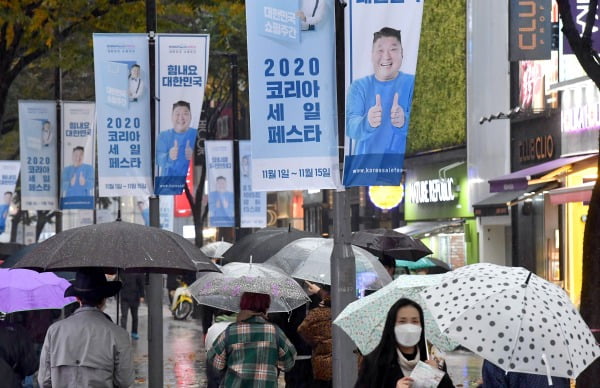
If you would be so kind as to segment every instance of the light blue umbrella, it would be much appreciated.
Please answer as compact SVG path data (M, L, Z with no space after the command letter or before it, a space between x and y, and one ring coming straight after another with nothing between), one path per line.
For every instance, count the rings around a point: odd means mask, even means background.
M428 287L436 285L444 279L444 275L401 275L392 282L374 293L351 303L340 313L333 323L340 327L355 343L363 355L370 353L380 342L387 315L392 305L402 298L408 298L418 303L424 309L425 327L425 338L442 351L452 351L459 345L441 332L434 319L419 295L419 293Z

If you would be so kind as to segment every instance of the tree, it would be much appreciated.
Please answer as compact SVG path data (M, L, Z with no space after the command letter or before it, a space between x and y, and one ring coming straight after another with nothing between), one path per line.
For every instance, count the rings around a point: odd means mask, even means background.
M582 284L580 313L586 322L594 331L596 342L600 342L600 311L597 307L597 302L600 298L600 187L597 180L590 201L584 233L582 267ZM598 0L590 0L584 31L581 37L578 32L570 10L570 0L557 0L560 14L563 24L562 30L579 62L586 73L600 89L600 62L598 54L592 47L591 33L594 26L598 5ZM577 378L577 387L591 387L597 385L597 380L600 375L600 361L597 360L592 364ZM597 166L600 172L600 158Z

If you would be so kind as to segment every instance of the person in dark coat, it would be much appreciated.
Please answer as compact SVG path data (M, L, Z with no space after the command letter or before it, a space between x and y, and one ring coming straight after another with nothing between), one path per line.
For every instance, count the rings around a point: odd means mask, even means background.
M506 373L504 370L485 359L482 366L482 375L483 383L479 388L546 388L550 387L555 388L570 388L570 383L569 379L560 377L552 377L552 387L548 383L548 379L546 375L539 375L527 373L522 373L512 372Z
M22 387L22 382L25 377L34 374L39 365L39 361L35 351L34 345L26 331L18 325L9 323L4 321L0 321L0 375L1 381L0 386L8 388L18 388Z
M127 330L127 324L128 312L131 311L132 320L131 331L131 337L135 340L139 339L138 330L138 311L140 303L144 300L144 275L139 273L123 273L121 276L121 280L123 285L120 292L121 312L121 327Z
M413 381L410 374L420 360L431 366L445 370L445 365L439 365L436 361L427 359L423 310L419 304L409 299L401 298L389 310L385 323L380 343L373 351L363 358L359 371L358 378L355 388L410 388ZM454 386L447 372L439 383L438 388L453 388Z

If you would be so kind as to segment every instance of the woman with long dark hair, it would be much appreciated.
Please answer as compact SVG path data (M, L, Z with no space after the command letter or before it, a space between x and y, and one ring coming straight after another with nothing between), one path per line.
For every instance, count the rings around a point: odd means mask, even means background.
M425 338L424 317L423 310L419 304L409 299L401 298L389 310L385 323L381 340L378 346L363 359L359 372L356 388L410 388L413 381L410 374L420 360L437 368L438 364L433 360L427 360L427 354ZM453 383L446 372L438 387L442 388L454 388Z

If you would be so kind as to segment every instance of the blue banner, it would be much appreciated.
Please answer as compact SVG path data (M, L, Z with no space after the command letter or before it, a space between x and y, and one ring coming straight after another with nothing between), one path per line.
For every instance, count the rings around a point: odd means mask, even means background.
M272 191L318 189L331 189L339 186L339 174L336 95L334 1L262 0L255 0L246 10L249 71L252 160L252 186L254 191Z
M180 35L162 34L157 37L156 71L157 99L157 113L156 162L155 193L161 195L177 195L183 192L191 160L193 157L198 125L201 112L208 67L209 35Z
M261 228L266 227L267 221L267 207L266 192L259 192L253 191L251 177L252 165L251 144L249 140L239 141L239 148L240 192L241 199L240 204L240 227L245 228Z
M2 196L0 200L0 235L7 231L8 216L10 212L10 207L13 203L14 193L17 180L19 176L19 170L21 163L18 161L0 161L0 195Z
M62 106L62 134L61 139L62 145L60 209L93 209L95 194L95 126L95 108L94 103L80 102L64 102Z
M147 196L152 193L149 76L148 40L146 34L93 34L98 133L98 181L99 196L107 197L126 196Z
M234 186L233 163L233 141L221 140L223 141L205 141L207 173L208 191L208 222L210 227L231 227L235 226L235 207Z
M386 2L351 0L346 8L346 80L347 84L345 157L343 182L345 186L396 186L400 184L410 118L423 8L423 1Z
M19 118L20 152L21 164L21 210L53 210L58 208L57 196L58 197L57 171L58 163L57 154L56 101L26 101L18 102Z

